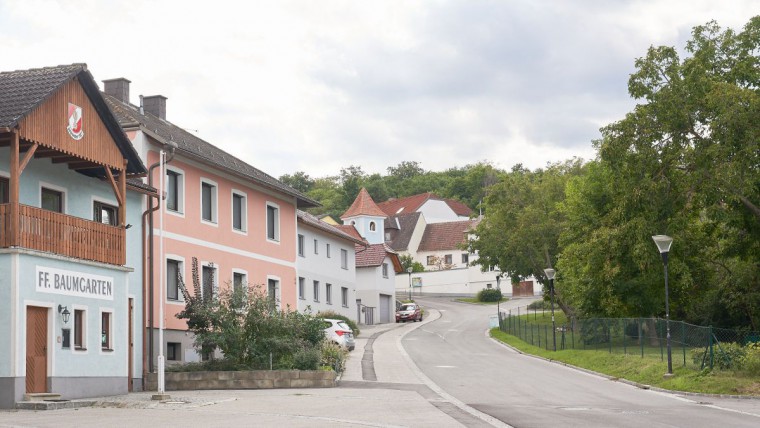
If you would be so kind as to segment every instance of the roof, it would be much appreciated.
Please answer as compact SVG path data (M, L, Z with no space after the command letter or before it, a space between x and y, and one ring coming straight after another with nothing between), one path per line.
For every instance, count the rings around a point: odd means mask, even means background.
M318 202L267 174L180 127L166 120L161 119L146 111L140 112L137 106L122 102L117 98L103 93L106 101L123 128L140 127L146 134L160 142L174 141L177 145L177 153L219 168L227 172L252 181L256 184L296 198L298 208L304 208L320 206Z
M158 191L157 189L147 184L140 179L131 178L126 180L126 184L137 190L140 190L149 193L157 195Z
M397 232L391 231L391 240L386 242L396 251L403 251L408 250L409 244L415 228L419 221L421 215L420 211L407 214L389 217L385 223L390 223L394 226L390 228L386 226L385 231L396 229L399 231Z
M427 225L419 246L418 251L431 251L454 250L458 249L461 244L465 242L467 233L473 229L477 224L478 220L464 220L464 221L433 223Z
M387 217L386 213L380 209L369 194L366 188L362 188L353 203L343 215L341 215L341 219L363 215L372 216Z
M355 238L362 241L365 245L366 244L366 240L362 237L356 228L352 225L336 225L335 227Z
M127 174L138 175L145 174L147 171L142 161L116 119L110 111L103 97L95 80L88 70L86 64L79 63L75 64L4 72L0 72L0 128L13 128L65 84L72 80L77 79L124 158L128 160L127 169Z
M331 234L336 237L350 241L356 244L364 245L364 243L360 237L356 237L349 233L345 232L341 229L335 226L325 222L319 219L315 216L309 213L297 209L297 218L298 222L315 228L327 233Z
M419 210L422 205L429 200L439 200L443 201L459 216L470 216L472 210L463 203L459 201L451 199L444 199L430 192L428 192L397 199L393 199L377 204L378 207L389 216L400 214L415 212Z
M402 271L402 268L397 253L384 243L382 244L372 244L367 246L367 247L356 245L356 268L371 267L378 267L382 265L386 257L390 257L394 266L394 271L398 273Z

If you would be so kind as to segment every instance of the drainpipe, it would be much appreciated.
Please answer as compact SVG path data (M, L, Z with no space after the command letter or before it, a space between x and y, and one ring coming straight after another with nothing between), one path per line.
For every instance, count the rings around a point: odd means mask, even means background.
M143 249L145 250L147 240L148 255L147 260L143 257L143 271L144 277L147 273L148 291L148 322L149 326L148 337L148 344L147 365L145 359L147 353L143 352L143 371L148 366L148 374L154 371L153 363L154 345L153 337L154 335L154 256L153 233L153 213L159 209L164 195L158 195L155 206L152 205L152 197L148 198L148 209L144 212L142 218L143 232ZM169 141L164 144L168 150L168 157L165 163L169 163L173 159L177 145L174 141ZM153 170L161 165L160 161L151 165L148 172L148 184L153 187ZM145 287L143 287L143 305L145 301ZM145 349L145 338L143 341L143 349ZM147 228L147 239L145 232Z

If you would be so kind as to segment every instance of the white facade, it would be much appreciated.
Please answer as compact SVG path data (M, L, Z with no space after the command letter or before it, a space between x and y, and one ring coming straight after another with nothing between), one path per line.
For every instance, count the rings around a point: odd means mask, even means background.
M396 283L394 267L390 256L386 255L380 267L375 266L369 267L357 268L356 273L356 295L362 306L370 307L374 314L374 323L384 323L395 322L395 291ZM361 322L366 322L363 316Z
M410 288L412 296L426 295L474 296L484 288L500 288L504 296L513 296L513 286L508 277L497 280L500 271L491 271L481 272L479 266L469 266L471 267L436 271L416 272L411 274L412 287L410 287L410 275L406 273L397 274L395 280L396 294L401 298L406 299L410 293ZM538 296L543 294L542 285L532 277L526 279L526 281L533 281L533 295Z
M427 223L437 223L466 220L470 217L457 215L448 204L443 200L429 199L424 203L423 203L417 211L423 213Z
M313 314L322 311L332 311L348 317L357 322L357 313L356 304L357 294L356 285L355 248L353 242L299 222L297 226L298 240L298 255L296 259L297 277L296 285L298 311L302 312L309 311Z
M344 219L344 224L349 225L353 225L363 238L365 238L369 244L380 244L384 242L384 217L379 216L361 215Z

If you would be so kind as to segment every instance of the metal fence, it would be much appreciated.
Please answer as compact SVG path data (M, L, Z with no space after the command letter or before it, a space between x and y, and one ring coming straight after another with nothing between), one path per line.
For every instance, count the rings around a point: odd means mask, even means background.
M580 350L604 350L613 353L658 357L664 361L667 355L666 340L666 320L658 318L607 318L573 319L552 325L550 310L533 309L526 306L499 313L499 327L501 331L518 337L525 342L549 350L575 349ZM722 367L731 366L732 348L738 345L742 346L752 342L760 342L760 333L751 331L725 329L693 325L680 321L670 320L671 350L673 363L700 370L706 367L713 368L716 364Z

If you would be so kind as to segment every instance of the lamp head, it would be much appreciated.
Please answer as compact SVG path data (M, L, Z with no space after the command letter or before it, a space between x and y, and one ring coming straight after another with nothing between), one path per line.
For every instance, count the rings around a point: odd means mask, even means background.
M412 274L414 270L413 267L408 267L407 269L407 273L411 274L411 272Z
M551 268L548 268L544 270L547 279L552 280L555 278L555 270Z
M659 251L661 254L668 253L673 242L673 238L666 235L656 235L651 237L657 246Z

